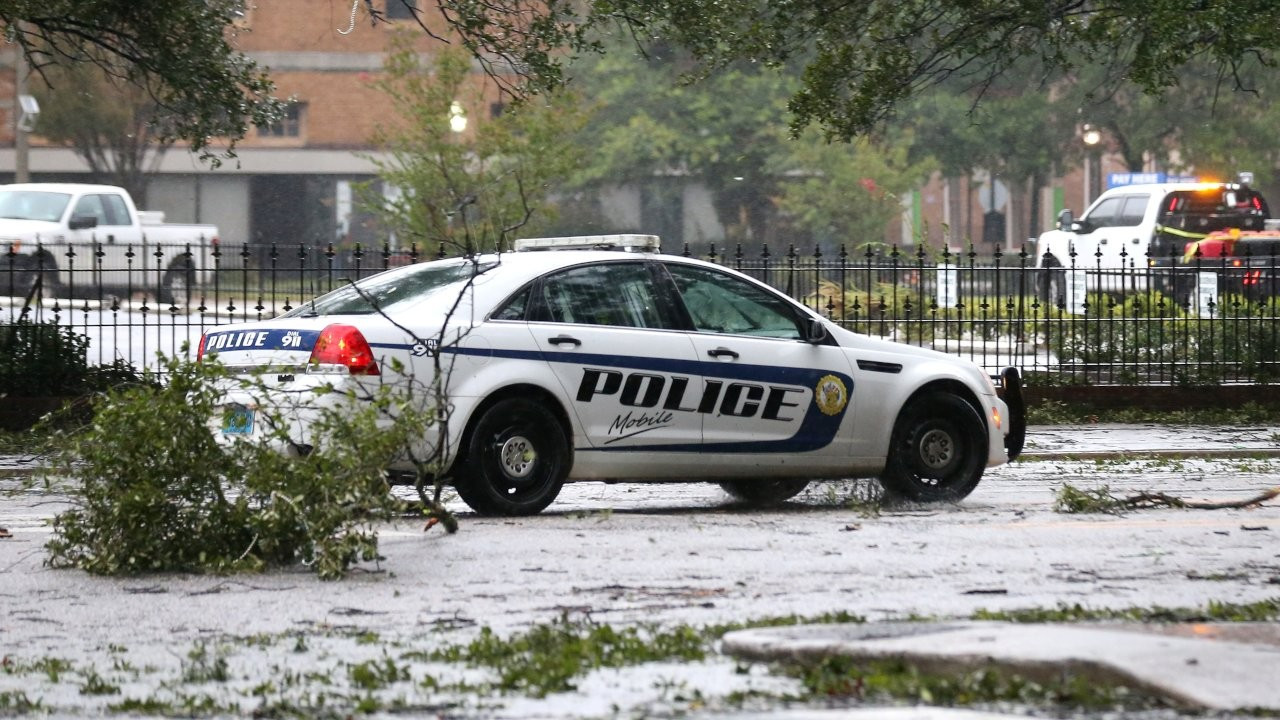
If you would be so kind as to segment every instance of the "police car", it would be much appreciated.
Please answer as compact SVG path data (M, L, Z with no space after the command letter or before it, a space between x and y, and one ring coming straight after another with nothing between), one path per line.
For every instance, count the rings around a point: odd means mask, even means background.
M817 478L879 477L887 490L917 501L957 501L976 487L986 467L1010 461L1021 449L1025 427L1018 370L1009 368L1000 377L1001 390L973 363L945 354L848 332L774 289L741 273L696 259L660 254L656 236L616 235L520 240L515 252L440 260L389 270L331 292L272 320L217 328L202 336L199 350L234 370L266 372L266 397L229 397L219 432L226 438L262 436L254 417L264 406L327 383L342 388L431 377L442 368L448 418L442 438L423 438L424 447L443 447L447 479L469 506L482 515L525 515L539 512L553 502L564 482L594 480L704 481L718 483L739 500L762 503L789 499ZM305 414L292 427L294 452L312 447ZM318 395L316 402L341 402L341 394Z

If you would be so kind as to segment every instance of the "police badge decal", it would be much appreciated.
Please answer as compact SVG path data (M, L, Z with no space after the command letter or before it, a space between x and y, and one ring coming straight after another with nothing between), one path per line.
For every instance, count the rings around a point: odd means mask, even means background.
M837 415L846 407L848 400L848 391L843 381L834 375L824 375L818 382L815 388L814 401L822 413L829 416Z

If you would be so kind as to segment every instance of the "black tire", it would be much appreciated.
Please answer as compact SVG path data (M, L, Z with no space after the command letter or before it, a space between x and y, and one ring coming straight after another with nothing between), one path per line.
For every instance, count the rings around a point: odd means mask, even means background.
M184 307L191 304L195 294L195 271L188 261L180 260L170 266L163 277L161 290L160 301L178 307Z
M886 467L880 479L886 491L918 502L954 502L962 499L971 493L980 480L986 465L988 442L985 422L971 405L956 395L944 392L934 392L914 400L900 415L893 432Z
M466 504L481 515L504 516L534 515L545 509L557 496L569 469L569 449L566 434L559 420L550 412L532 400L525 398L511 398L500 401L483 411L472 430L454 473L455 488Z
M797 495L807 487L810 481L803 479L778 479L774 480L732 480L719 482L720 487L735 500L753 505L764 506L779 504Z
M50 298L57 297L60 291L57 268L52 258L47 255L43 257L28 257L15 263L11 288L7 278L4 284L5 295L12 289L12 294L16 297L34 300L37 297Z

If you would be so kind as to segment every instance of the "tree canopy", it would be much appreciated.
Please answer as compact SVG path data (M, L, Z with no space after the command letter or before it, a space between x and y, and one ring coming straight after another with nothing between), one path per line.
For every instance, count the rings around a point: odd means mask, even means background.
M1194 61L1208 69L1220 89L1252 89L1245 65L1273 66L1280 43L1280 4L1267 0L1040 0L1034 2L999 0L872 0L834 4L825 0L753 0L742 4L711 0L532 0L386 0L411 9L423 31L464 46L502 86L518 98L565 83L565 63L575 54L600 50L600 31L630 36L643 49L658 43L685 48L700 62L691 73L741 62L803 66L801 82L788 101L793 134L810 125L820 126L830 140L869 134L911 99L944 82L964 84L978 98L1017 63L1034 62L1042 81L1060 78L1088 65L1104 70L1090 96L1100 102L1127 81L1149 94L1179 86L1179 69ZM127 79L151 91L162 111L176 119L167 132L203 151L214 138L240 139L251 124L268 124L279 108L266 73L234 48L235 19L244 0L0 0L0 21L8 40L25 51L37 71L54 60L99 63L127 69ZM383 14L371 0L354 0L375 23Z
M271 96L273 85L265 72L232 46L231 38L242 0L0 0L0 22L7 40L27 56L33 72L40 74L53 65L93 64L150 94L158 109L156 113L170 119L161 129L166 136L189 142L194 150L216 158L209 146L216 138L234 142L244 136L250 125L267 124L279 114L280 102Z
M1087 64L1105 70L1093 96L1098 102L1126 81L1151 94L1179 85L1178 69L1195 60L1213 69L1221 88L1250 89L1240 68L1252 60L1271 66L1280 47L1280 5L1269 0L1043 0L1016 2L1005 0L872 0L834 4L825 0L756 0L742 4L720 0L536 0L436 0L442 14L467 45L494 67L499 61L524 73L525 87L544 88L565 81L557 49L599 50L595 31L620 29L644 48L656 42L686 48L708 68L744 61L775 65L798 62L804 66L801 85L789 100L793 133L816 123L830 139L845 140L872 132L908 100L943 82L963 83L980 95L1016 64L1035 61L1043 82L1069 74Z

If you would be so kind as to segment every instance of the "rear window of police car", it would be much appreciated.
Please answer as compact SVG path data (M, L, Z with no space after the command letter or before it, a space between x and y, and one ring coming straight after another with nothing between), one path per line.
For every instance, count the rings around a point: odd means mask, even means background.
M467 260L449 263L425 263L375 275L356 284L343 287L296 308L280 317L302 317L316 315L365 315L393 309L397 304L416 300L437 290L466 281L497 266L498 262L476 263Z

